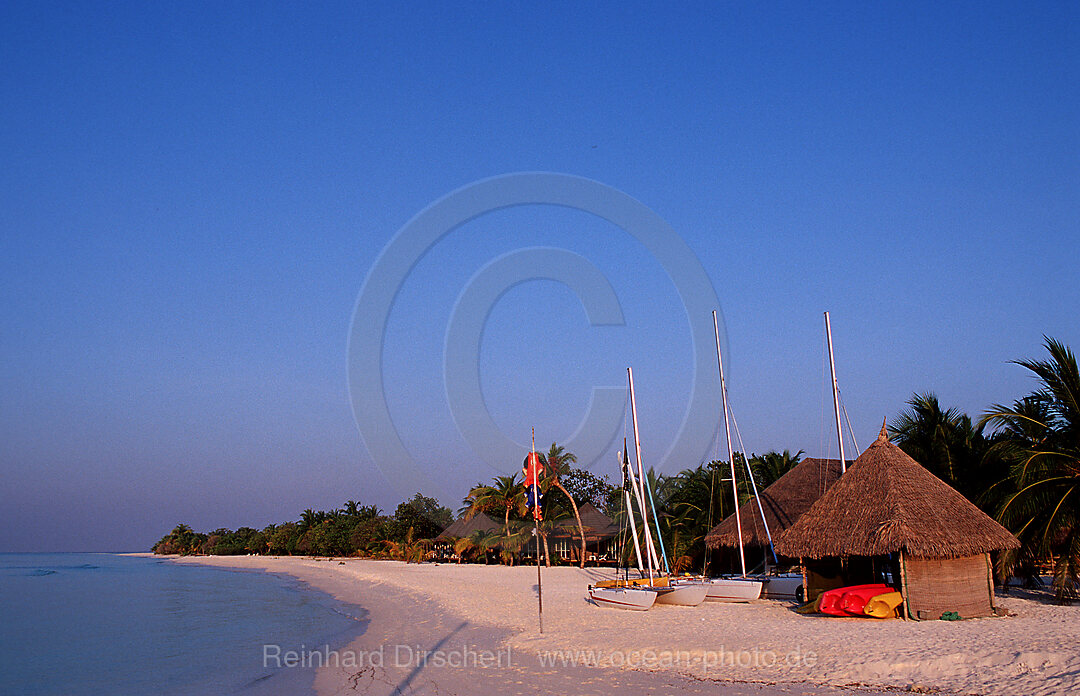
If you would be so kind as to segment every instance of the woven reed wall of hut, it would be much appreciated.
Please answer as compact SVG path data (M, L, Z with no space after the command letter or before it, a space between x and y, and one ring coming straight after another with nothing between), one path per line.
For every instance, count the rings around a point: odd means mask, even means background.
M939 619L944 612L951 611L957 612L964 619L993 615L993 583L989 554L983 554L950 559L926 559L904 555L903 572L906 588L905 593L910 617L920 619Z

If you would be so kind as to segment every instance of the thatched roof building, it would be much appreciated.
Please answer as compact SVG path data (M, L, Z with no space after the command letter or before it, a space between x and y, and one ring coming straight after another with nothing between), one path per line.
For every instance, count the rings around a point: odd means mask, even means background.
M860 455L852 467L792 525L774 539L778 554L806 559L807 598L813 598L824 586L814 587L815 573L811 567L825 568L831 561L841 574L832 584L857 584L856 561L881 559L895 567L892 581L904 597L905 614L919 619L940 618L944 612L955 612L965 618L990 615L993 611L993 580L988 552L1019 547L1019 540L955 490L921 466L889 440L884 424L877 440Z
M861 454L851 468L794 523L774 540L778 553L791 557L818 558L829 556L877 556L903 551L923 558L955 558L997 550L1019 548L1019 540L954 489L936 477L888 440L884 425L878 439Z
M774 542L779 533L793 525L829 487L840 478L841 470L840 459L807 458L800 462L760 493L761 506ZM744 546L767 546L769 542L757 502L751 499L739 508ZM729 515L707 534L705 541L707 548L738 547L738 528L734 515Z
M502 526L486 514L480 513L467 520L464 515L450 524L434 541L443 542L455 538L463 538L472 535L475 531L489 532L502 530Z
M579 506L578 510L587 541L607 539L613 537L618 534L619 528L611 519L597 509L592 503L587 502ZM576 520L572 517L559 526L564 530L576 536L578 532Z
M613 542L619 531L619 527L612 520L590 503L587 502L579 506L578 510L584 530L586 545L587 560L596 560L605 554L613 554ZM569 560L579 561L581 553L579 531L576 520L572 515L562 521L550 537L554 545L554 552Z

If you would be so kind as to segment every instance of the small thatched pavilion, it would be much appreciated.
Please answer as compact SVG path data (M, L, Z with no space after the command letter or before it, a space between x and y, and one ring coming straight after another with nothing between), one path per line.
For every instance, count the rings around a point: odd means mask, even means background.
M890 564L898 570L898 588L904 596L906 613L916 619L938 619L946 611L956 611L963 619L993 614L993 580L989 551L1018 548L1019 540L955 490L936 477L889 441L884 424L878 439L861 454L850 469L791 526L775 539L777 551L789 557L805 559L805 568L822 561L842 559L844 567L859 567L855 560L890 558ZM812 599L821 589L810 584L806 598ZM847 576L844 583L869 579Z
M739 507L743 546L768 547L770 533L775 541L779 533L788 528L798 520L827 489L840 478L841 470L840 459L805 458L760 493L761 511L753 498ZM706 535L705 541L707 548L739 547L738 526L734 515L729 515ZM768 535L762 522L762 510L768 525Z
M452 539L468 537L478 530L485 533L502 530L502 526L485 513L479 513L470 518L463 516L453 522L435 539L436 543L448 542Z

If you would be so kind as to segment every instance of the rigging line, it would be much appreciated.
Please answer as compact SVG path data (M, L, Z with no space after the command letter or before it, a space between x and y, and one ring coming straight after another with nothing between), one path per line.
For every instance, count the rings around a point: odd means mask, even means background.
M622 509L622 516L620 528L620 537L619 560L623 565L624 573L624 580L629 580L629 568L630 556L628 548L627 549L629 532L628 515L630 511L628 503L627 489L628 483L626 472L626 467L621 451L618 456L620 463L621 484L620 489L620 506Z
M822 357L821 367L820 412L821 419L820 424L820 429L819 452L824 452L826 440L824 431L825 415L825 397L826 365L827 339L823 333L822 338L821 358Z
M652 490L651 483L648 479L648 472L646 472L645 483L649 498L649 503L653 514L654 526L656 527L657 535L660 547L661 558L663 562L665 572L670 575L670 568L667 561L665 545L660 529L659 520Z
M718 423L714 443L714 461L706 463L710 472L709 495L708 520L708 530L705 536L713 529L715 490L716 468L712 463L720 460L719 446L721 435L721 429ZM702 575L705 576L708 568L709 549L703 538L703 546L704 546Z
M645 577L645 568L642 561L641 546L637 531L637 522L634 516L630 489L634 490L635 498L637 491L633 471L624 441L624 451L619 453L619 458L622 465L624 480L628 481L628 486L624 486L622 491L626 509L628 513L627 520L634 544L634 554L640 577Z
M623 488L623 503L627 520L628 529L633 532L634 550L639 570L639 576L643 576L643 569L642 565L632 504L627 487L630 483L627 474L627 469L630 465L627 449L627 422L629 418L630 403L628 397L624 403L623 433L624 447L623 451L618 453L624 483ZM627 580L629 573L629 551L627 551L626 574Z
M645 534L649 534L645 511L645 503L647 502L652 510L654 524L657 534L657 538L660 548L660 558L662 559L665 572L670 574L670 568L667 561L665 545L661 532L659 521L651 487L651 483L648 479L648 472L643 472L641 486L647 493L648 497L648 501L643 500L639 501L642 507L642 519L645 526ZM651 539L647 539L648 550L655 556L655 550L651 542ZM637 442L637 438L635 437L636 448L638 448ZM659 563L657 563L657 570L659 571ZM640 453L640 448L635 450Z
M707 537L708 533L712 531L713 527L713 511L714 499L715 477L715 468L710 464L708 465L711 475L709 489L709 501L708 524L708 530L705 535ZM703 554L703 568L702 573L703 577L706 575L708 566L708 557L709 549L703 536L704 553Z
M840 399L841 410L848 428L849 435L854 445L856 456L857 456L860 450L857 442L855 438L854 431L851 425L843 399L842 392L838 387L837 389Z
M823 495L828 485L829 467L828 462L831 458L831 439L827 439L824 432L825 412L825 395L827 351L827 334L822 333L822 343L821 354L822 358L821 377L821 402L820 406L821 422L819 451L824 452L824 466L819 468L819 496Z
M770 532L756 484L749 462L746 451L737 422L729 406L729 412L743 455L744 463L747 471L747 475L750 480L756 502L766 534L769 544L770 551L774 559L774 563L778 564L778 559L773 544Z
M630 491L623 490L623 495L626 499L626 506L630 511L630 531L634 536L634 557L637 561L637 569L638 577L645 577L645 566L649 565L651 575L651 559L648 547L645 548L645 563L642 562L642 543L637 535L637 520L634 516L634 499L636 499L638 508L642 507L642 494L637 489L637 481L634 475L634 468L630 463L630 457L628 453L624 458L626 462L626 477L630 482L630 486L634 492L632 500ZM643 523L642 527L645 532L649 532L649 527Z

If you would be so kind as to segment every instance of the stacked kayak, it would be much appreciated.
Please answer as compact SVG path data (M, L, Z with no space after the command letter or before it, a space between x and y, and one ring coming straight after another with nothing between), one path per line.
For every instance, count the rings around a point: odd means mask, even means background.
M873 597L866 604L864 608L864 614L877 618L892 618L896 615L896 611L903 601L902 593L893 591Z
M873 585L865 587L856 587L850 589L842 595L840 602L840 606L843 611L849 614L860 616L864 614L864 608L867 602L880 594L893 591L892 587L885 585Z
M889 618L895 616L895 610L903 601L902 595L887 584L871 584L843 587L829 590L821 594L817 600L817 611L831 616L867 616L879 618Z

